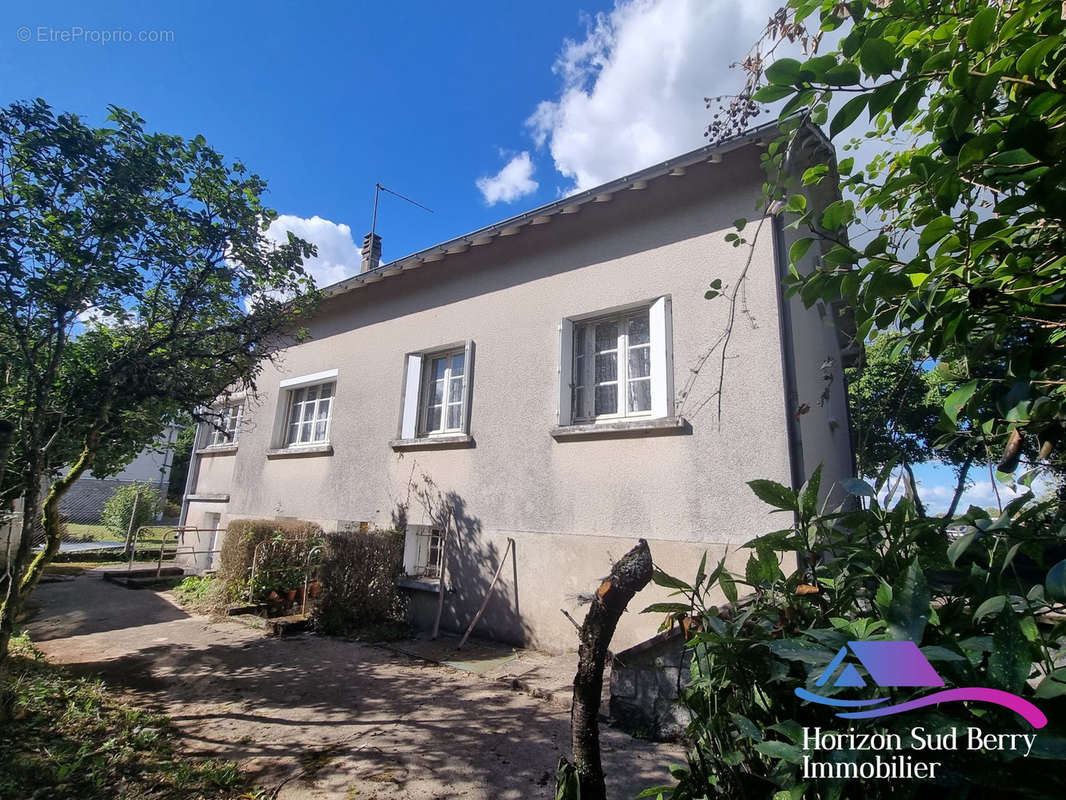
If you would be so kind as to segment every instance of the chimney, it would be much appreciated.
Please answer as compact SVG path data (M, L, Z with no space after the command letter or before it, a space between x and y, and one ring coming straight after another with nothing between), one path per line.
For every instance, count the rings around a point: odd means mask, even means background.
M368 233L364 238L361 252L362 258L360 273L364 273L379 266L381 255L381 237L374 233Z

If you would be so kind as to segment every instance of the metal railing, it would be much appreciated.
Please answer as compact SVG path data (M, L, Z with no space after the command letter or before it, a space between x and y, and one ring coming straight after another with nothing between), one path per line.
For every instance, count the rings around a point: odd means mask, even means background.
M264 568L261 564L261 557L266 548L281 546L291 547L294 551L311 543L304 539L269 539L259 542L254 548L248 583L248 600L252 601L257 575L290 571L292 567L288 565ZM318 563L312 564L312 558L316 555L320 555L324 550L323 545L314 545L309 547L304 555L301 576L302 589L300 601L301 605L301 614L306 613L308 594L308 588L311 582L311 575L322 565Z
M179 556L192 556L195 564L195 555L209 555L208 567L213 566L213 556L220 552L220 548L214 546L217 540L217 535L225 529L218 528L204 528L193 526L174 526L162 530L156 562L156 578L160 576L168 543L168 538L173 534L174 561L177 561ZM127 572L132 571L134 562L136 559L138 544L145 530L159 531L162 526L154 525L146 525L138 528L135 533L131 543ZM213 533L211 544L207 549L199 549L195 547L184 545L185 533ZM152 554L156 555L153 547Z

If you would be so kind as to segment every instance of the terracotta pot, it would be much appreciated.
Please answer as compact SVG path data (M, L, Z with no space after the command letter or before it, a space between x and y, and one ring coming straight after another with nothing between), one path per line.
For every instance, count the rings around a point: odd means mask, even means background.
M287 602L291 603L295 601L296 596L298 589L288 589L285 594Z
M275 590L271 590L267 596L267 600L276 601L280 599L280 595Z
M321 589L319 581L314 581L308 584L308 597L313 598L317 598L320 593Z

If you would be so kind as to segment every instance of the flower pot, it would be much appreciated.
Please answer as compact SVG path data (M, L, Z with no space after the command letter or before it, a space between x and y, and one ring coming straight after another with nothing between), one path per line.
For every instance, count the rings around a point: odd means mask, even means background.
M287 602L292 603L294 602L297 594L298 589L289 589L285 591L285 595Z
M271 601L276 601L280 599L280 596L276 590L271 590L267 596L267 599Z
M309 583L308 588L308 597L312 599L317 598L320 593L321 589L320 582L316 580Z

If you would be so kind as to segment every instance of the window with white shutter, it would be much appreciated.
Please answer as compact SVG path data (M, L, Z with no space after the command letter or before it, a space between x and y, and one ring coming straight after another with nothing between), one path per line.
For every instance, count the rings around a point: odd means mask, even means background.
M669 297L662 297L649 304L627 307L621 310L566 319L561 327L560 384L560 426L670 417L673 412L672 330Z
M404 359L404 377L400 426L400 441L470 434L470 406L472 390L473 342L466 343L406 355Z

